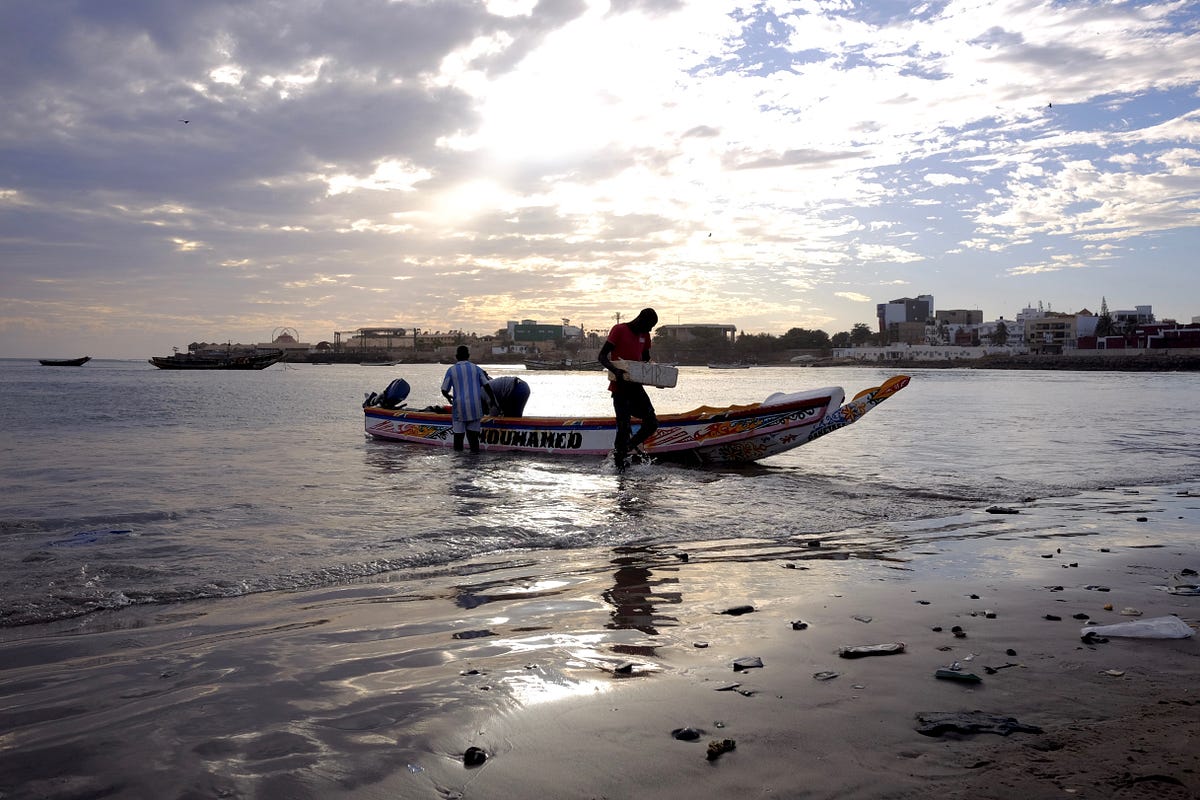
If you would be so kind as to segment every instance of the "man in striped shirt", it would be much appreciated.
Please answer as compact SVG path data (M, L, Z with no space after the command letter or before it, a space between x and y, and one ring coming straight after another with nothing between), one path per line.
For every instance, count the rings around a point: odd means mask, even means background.
M484 414L484 402L485 396L491 404L496 402L488 383L488 376L481 368L469 361L469 349L465 346L459 346L456 352L456 363L447 370L441 388L442 393L452 405L452 422L453 446L456 451L463 451L463 440L465 435L472 453L478 453L481 425Z

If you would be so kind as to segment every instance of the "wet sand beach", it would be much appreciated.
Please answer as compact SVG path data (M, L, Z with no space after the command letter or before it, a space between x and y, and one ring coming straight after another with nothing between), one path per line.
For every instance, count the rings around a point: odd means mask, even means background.
M660 547L528 552L518 564L478 557L465 570L316 590L106 612L59 624L0 630L0 798L665 798L770 797L797 798L1184 798L1200 796L1200 638L1082 640L1087 621L1108 624L1176 615L1195 628L1200 620L1200 597L1168 592L1168 587L1200 583L1200 485L1169 488L1116 489L1028 502L941 519L889 524L779 542L742 540ZM980 711L1041 732L921 734L919 716ZM903 642L903 652L844 659L839 648ZM957 663L959 679L934 677Z

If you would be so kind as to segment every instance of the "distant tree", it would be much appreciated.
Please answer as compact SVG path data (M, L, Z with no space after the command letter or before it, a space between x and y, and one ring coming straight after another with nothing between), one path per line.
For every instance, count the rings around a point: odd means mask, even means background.
M866 344L872 340L874 336L871 327L864 323L855 323L852 328L849 335L853 345L858 346Z
M809 330L802 328L792 328L779 338L778 344L781 349L828 349L832 344L829 336L824 330Z
M753 334L741 333L735 345L734 352L739 360L754 361L769 360L771 354L779 348L778 339L769 333Z
M1102 296L1102 301L1095 332L1097 337L1104 337L1112 335L1115 327L1113 318L1107 306L1106 298Z
M946 345L950 344L949 326L945 320L937 321L936 328L936 336L937 340L936 344L941 345Z
M1006 345L1009 337L1008 326L1002 318L997 324L992 336L992 341L996 344L1000 346Z
M850 332L846 331L835 333L831 338L831 346L835 348L845 348L850 347L852 343Z

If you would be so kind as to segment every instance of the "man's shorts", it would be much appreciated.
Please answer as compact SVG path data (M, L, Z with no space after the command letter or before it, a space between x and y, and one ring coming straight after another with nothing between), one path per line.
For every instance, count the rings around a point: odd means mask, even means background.
M473 420L464 422L459 420L452 420L452 433L457 434L463 434L468 431L477 432L481 432L481 420Z

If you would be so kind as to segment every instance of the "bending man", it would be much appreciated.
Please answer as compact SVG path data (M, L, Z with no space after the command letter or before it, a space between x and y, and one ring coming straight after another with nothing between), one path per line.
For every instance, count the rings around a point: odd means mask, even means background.
M623 468L630 451L639 457L646 456L640 445L657 431L658 421L653 406L644 387L629 380L625 372L612 363L613 359L645 362L650 360L651 331L658 321L657 313L651 308L645 308L629 323L619 323L613 327L598 356L598 361L613 374L615 379L609 383L616 419L616 434L614 456L618 468ZM633 416L642 421L637 433L631 435Z

